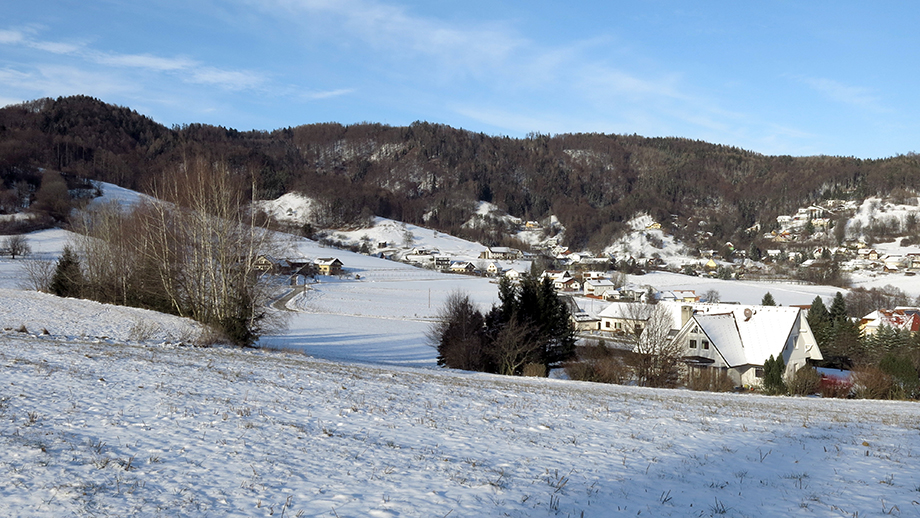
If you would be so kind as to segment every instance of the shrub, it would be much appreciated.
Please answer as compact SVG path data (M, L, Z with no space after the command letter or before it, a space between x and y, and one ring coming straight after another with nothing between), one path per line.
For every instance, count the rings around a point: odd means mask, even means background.
M578 348L577 355L577 360L564 364L565 371L569 379L612 384L623 384L631 379L630 369L622 360L622 351L608 347L602 340L592 344L586 345Z
M787 391L790 395L799 396L806 396L818 393L821 388L821 376L812 366L804 366L796 371L786 382Z
M915 399L920 395L920 380L917 371L911 361L907 358L892 354L888 354L880 361L878 366L880 370L892 377L897 392L899 397Z
M896 385L892 376L886 373L876 366L862 366L852 371L854 392L856 397L866 399L892 399L895 395L896 389Z
M775 359L772 354L764 363L764 368L763 391L769 395L777 395L786 393L786 388L783 380L783 376L785 369L785 365L782 356Z
M721 369L705 368L706 369L693 370L688 374L687 387L691 390L700 391L723 392L728 392L734 390L735 384L726 371Z
M537 363L528 363L523 366L522 375L526 377L546 377L547 373L545 365Z

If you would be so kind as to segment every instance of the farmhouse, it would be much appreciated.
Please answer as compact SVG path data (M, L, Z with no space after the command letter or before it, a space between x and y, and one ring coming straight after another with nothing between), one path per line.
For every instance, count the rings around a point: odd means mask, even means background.
M317 258L314 263L318 272L323 275L341 275L343 264L338 258Z

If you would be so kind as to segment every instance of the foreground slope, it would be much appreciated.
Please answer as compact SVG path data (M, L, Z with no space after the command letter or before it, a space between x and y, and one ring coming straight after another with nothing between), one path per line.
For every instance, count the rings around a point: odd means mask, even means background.
M819 516L875 516L887 513L916 515L920 472L920 407L911 403L778 398L669 391L439 371L333 363L295 354L80 341L9 333L0 336L0 450L0 508L5 516L174 516L574 516L644 515L655 516L772 516L812 514Z

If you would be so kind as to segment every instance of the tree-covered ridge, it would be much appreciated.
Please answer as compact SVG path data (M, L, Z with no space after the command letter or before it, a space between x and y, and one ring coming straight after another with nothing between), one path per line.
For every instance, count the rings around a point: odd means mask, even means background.
M912 154L877 160L822 156L807 157L767 156L736 148L686 139L594 134L531 135L521 139L476 133L421 121L402 128L370 123L348 125L321 123L274 130L245 132L197 123L167 128L131 110L79 96L55 99L43 99L0 109L0 171L7 191L23 180L38 189L37 168L50 168L75 177L103 180L141 190L189 156L210 157L257 179L256 197L270 198L298 190L337 210L328 223L342 226L376 214L498 244L502 230L462 229L477 201L489 201L510 214L531 220L555 214L566 228L566 244L602 249L637 211L646 211L680 237L690 237L702 230L712 235L702 246L717 248L728 240L746 247L751 238L743 231L756 222L772 222L776 216L820 199L856 197L917 189L920 160Z

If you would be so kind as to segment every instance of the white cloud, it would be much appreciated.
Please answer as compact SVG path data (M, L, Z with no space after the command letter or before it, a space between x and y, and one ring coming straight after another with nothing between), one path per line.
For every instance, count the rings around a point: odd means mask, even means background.
M317 100L328 99L350 94L357 90L353 88L346 89L340 89L325 91L308 92L301 94L301 97L307 100Z
M195 61L185 58L167 58L146 54L122 54L100 53L95 52L88 55L96 62L105 65L141 68L156 71L170 71L188 69L199 65Z
M215 67L203 67L193 69L187 80L194 83L214 85L231 90L248 90L255 89L262 86L265 82L262 76L254 72L244 71L223 70Z
M22 33L18 31L6 30L0 30L0 44L15 44L23 42L23 37Z
M879 98L873 94L871 90L867 88L847 85L831 79L823 78L802 78L801 80L815 90L823 94L834 101L853 106L874 111L887 111L881 106Z

